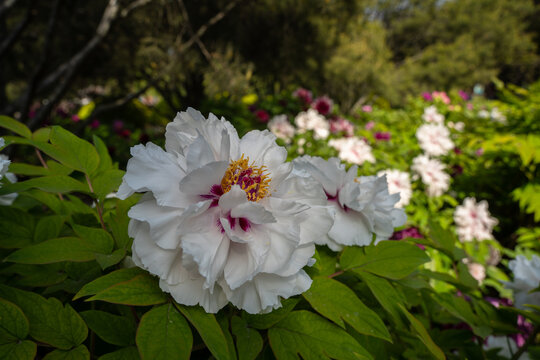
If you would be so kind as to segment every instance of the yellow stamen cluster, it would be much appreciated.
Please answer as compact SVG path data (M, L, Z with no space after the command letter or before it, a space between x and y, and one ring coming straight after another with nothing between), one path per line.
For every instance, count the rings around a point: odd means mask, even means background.
M269 194L269 184L271 179L266 172L265 166L256 167L253 162L249 165L249 157L244 158L244 154L242 154L241 158L235 161L231 161L221 181L221 185L223 193L227 193L233 185L238 185L246 192L248 200L257 202Z

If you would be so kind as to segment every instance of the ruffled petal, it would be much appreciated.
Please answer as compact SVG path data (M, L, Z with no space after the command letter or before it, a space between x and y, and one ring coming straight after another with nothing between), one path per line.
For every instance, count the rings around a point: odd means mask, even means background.
M212 291L203 287L204 282L205 282L203 277L198 277L193 279L187 279L180 283L173 285L161 280L159 284L162 290L171 294L175 301L181 304L190 306L200 304L207 313L216 313L227 304L227 299L223 290L218 286L214 287Z
M212 186L221 184L221 181L228 166L228 162L221 161L217 162L211 162L188 173L179 184L180 190L183 193L192 197L198 201L201 195L206 195L210 193Z
M245 243L231 243L229 255L224 271L224 277L230 289L234 290L246 282L252 280L260 271L268 253L270 246L270 239L263 231L254 235L252 241Z
M360 213L350 210L345 212L342 208L337 208L334 224L330 230L329 235L333 240L342 245L354 245L365 246L370 244L372 240L372 230L370 225L366 218Z

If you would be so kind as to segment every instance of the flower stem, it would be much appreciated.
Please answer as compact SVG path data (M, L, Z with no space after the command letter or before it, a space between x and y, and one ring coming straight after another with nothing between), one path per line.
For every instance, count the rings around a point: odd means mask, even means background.
M328 278L332 278L340 275L344 273L344 270L339 270L341 271L338 271L330 275L328 275Z
M35 151L38 158L40 162L45 169L48 169L48 167L42 156L40 151L38 150L40 149L35 148ZM57 193L57 194L62 202L64 200L62 195L61 193Z
M99 202L98 199L94 199L94 201L98 215L101 226L103 229L103 230L107 231L107 229L104 222L102 213L103 211ZM89 177L86 173L85 176L85 177L91 193L95 193Z

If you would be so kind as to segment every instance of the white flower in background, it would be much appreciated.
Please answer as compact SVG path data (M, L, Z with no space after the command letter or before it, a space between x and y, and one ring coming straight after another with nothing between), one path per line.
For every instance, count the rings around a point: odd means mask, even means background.
M275 136L268 131L250 131L241 140L230 123L211 114L207 120L199 111L190 108L185 112L179 113L172 123L167 124L165 151L152 143L133 147L125 176L117 196L123 199L136 192L146 192L138 203L127 213L130 217L129 235L134 238L132 251L134 263L160 278L160 286L178 302L187 305L201 304L207 312L216 312L229 302L250 313L266 312L281 306L281 299L302 293L310 287L312 281L302 268L313 263L314 241L327 233L332 224L331 216L323 205L327 203L323 188L312 179L292 175L292 163L286 163L287 151L275 143Z
M318 113L315 109L308 109L307 112L301 112L297 115L295 119L295 123L299 130L298 133L304 133L309 130L313 130L315 139L325 139L329 136L330 132L330 125L326 118Z
M393 194L400 193L400 201L394 206L401 208L409 204L410 200L412 196L412 191L409 173L394 169L387 169L377 173L377 176L381 176L386 175L388 186L389 194Z
M506 123L506 116L496 107L495 107L491 110L490 115L491 119L495 122L503 124Z
M504 356L507 358L511 358L513 354L515 354L518 349L518 347L514 339L510 337L502 336L488 336L483 347L485 351L497 348L501 349L496 354L500 356ZM521 360L530 360L528 353L524 353L518 358Z
M286 115L279 115L274 117L269 121L268 126L269 130L277 137L283 139L286 143L290 143L291 140L295 133L295 128L291 124L288 119Z
M445 119L444 115L440 114L437 109L436 106L432 105L424 109L424 114L423 112L422 118L425 122L439 124L443 124Z
M0 154L0 180L6 178L9 182L13 183L17 182L17 177L12 173L8 172L11 162L6 155ZM0 205L8 206L12 204L15 199L18 195L17 193L5 194L7 195L0 196ZM5 142L4 138L0 138L0 148L3 148L5 146Z
M458 122L456 123L452 122L448 122L448 128L454 129L455 130L459 132L462 132L464 129L465 128L465 124L462 122Z
M450 183L450 176L445 171L445 165L436 159L431 159L425 155L420 155L413 159L413 163L411 167L412 170L419 174L422 181L426 186L426 191L429 197L438 197L448 190Z
M498 223L497 219L491 217L488 209L488 205L487 201L483 200L477 203L475 198L466 198L462 205L457 206L454 215L454 220L457 226L457 231L460 241L465 242L475 240L486 240L493 239L492 231L494 226Z
M332 139L327 143L334 148L339 151L338 155L341 160L347 161L351 163L361 165L366 161L371 163L375 163L375 159L372 153L372 148L363 140L357 137L348 137L346 138Z
M483 118L488 118L490 117L490 113L487 110L483 109L481 110L477 113L477 115L478 117Z
M486 276L486 270L484 266L478 263L470 261L470 260L465 258L463 261L467 266L469 272L472 277L480 283L482 283L484 280Z
M454 144L450 138L450 132L443 124L424 124L417 129L416 136L420 146L428 155L435 156L445 155L454 148Z
M506 287L514 290L514 302L515 306L521 309L531 309L523 305L526 304L540 306L540 292L534 292L530 293L530 291L539 287L540 285L540 257L534 254L530 260L522 255L518 255L514 260L510 261L508 265L514 276L514 280L505 284Z
M402 209L395 208L395 204L399 201L399 194L389 194L385 175L381 177L372 176L357 177L358 166L353 166L346 172L344 164L337 158L332 158L325 160L319 157L304 156L293 161L296 173L314 177L323 187L328 200L328 206L335 212L334 224L328 233L328 237L317 239L315 243L326 245L335 251L341 250L343 246L352 245L366 246L370 244L375 233L375 243L389 238L392 234L395 227L403 225L406 220L406 215Z

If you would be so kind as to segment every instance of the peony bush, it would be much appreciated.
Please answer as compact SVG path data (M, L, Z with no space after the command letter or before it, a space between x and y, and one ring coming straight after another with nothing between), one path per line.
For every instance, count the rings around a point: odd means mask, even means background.
M33 131L12 118L0 117L3 130L0 186L0 249L4 261L0 266L0 357L8 359L268 359L330 359L445 358L530 359L539 357L540 207L537 166L540 161L540 138L535 134L540 116L539 88L509 89L500 84L500 101L490 101L465 94L428 93L413 99L405 109L389 109L375 102L362 104L355 113L346 117L328 95L315 96L309 90L301 89L234 105L241 116L220 117L188 108L166 125L164 135L132 147L125 166L110 156L111 145L96 135L82 139L58 124ZM151 108L160 102L143 97ZM126 124L114 123L120 132Z

